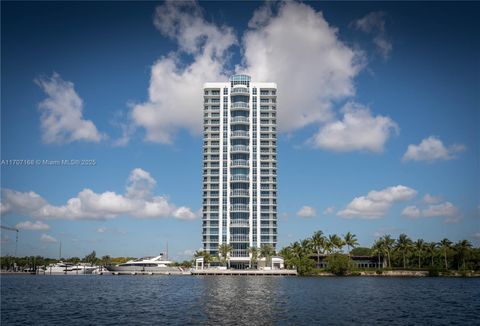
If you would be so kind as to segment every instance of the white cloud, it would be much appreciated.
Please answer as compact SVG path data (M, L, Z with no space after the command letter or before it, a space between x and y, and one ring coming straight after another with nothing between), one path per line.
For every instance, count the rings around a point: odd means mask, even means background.
M392 49L392 44L387 35L385 25L385 21L386 13L382 11L376 11L368 14L360 19L356 20L354 23L355 28L369 35L373 35L373 42L379 51L382 56L387 59Z
M68 81L64 81L56 72L50 78L42 77L35 79L35 83L46 93L47 98L38 104L41 112L41 118L42 140L46 143L67 143L75 141L80 141L99 142L104 136L100 134L92 121L83 119L83 101L76 92L73 83Z
M421 209L414 205L412 206L408 206L402 211L402 215L410 218L429 217L443 217L452 218L458 216L459 212L458 208L453 205L452 203L447 201L443 203L429 205L425 208Z
M58 240L53 237L47 234L42 234L40 238L40 240L45 242L49 242L53 243L54 242L58 242L56 241Z
M356 103L349 102L342 108L343 118L344 119L326 123L310 141L313 146L329 150L342 152L347 151L360 150L376 152L382 152L385 144L392 133L398 133L399 129L397 124L389 117L378 115L374 117L368 108Z
M327 207L323 212L324 215L330 215L334 213L335 211L335 207L331 206L329 207Z
M199 216L186 207L178 207L169 202L168 198L164 196L153 196L151 191L157 182L146 171L137 168L132 171L129 177L129 182L126 187L126 191L124 195L109 191L101 193L96 193L90 189L84 189L75 197L68 200L65 205L55 206L50 204L39 195L33 192L23 193L8 189L2 189L2 204L9 206L12 212L40 219L110 219L122 215L128 215L139 218L155 218L172 216L181 219L192 219Z
M96 232L101 233L106 233L119 234L123 235L127 234L127 232L122 230L119 230L116 228L100 227L96 229Z
M195 134L200 134L202 123L202 87L204 82L209 81L227 80L228 76L224 72L228 57L227 49L234 45L237 41L232 29L226 26L217 26L206 21L203 16L201 9L196 2L187 2L167 1L156 9L154 20L154 24L163 35L175 41L178 45L178 51L161 58L154 63L151 69L151 75L148 101L132 106L132 118L135 124L146 129L146 140L155 142L172 143L172 138L179 128L184 128ZM193 61L185 66L179 58L183 55L193 56Z
M428 204L436 204L442 201L442 197L440 196L434 196L427 193L428 194L425 194L423 198L423 202L427 203Z
M278 101L282 107L278 111L278 123L280 132L288 132L315 123L328 121L333 117L332 110L333 102L356 94L353 80L364 66L363 55L349 47L339 39L337 28L328 24L322 13L305 4L294 2L285 2L274 4L268 3L256 11L249 24L250 29L244 34L243 42L244 52L244 61L242 66L237 68L237 72L249 73L255 81L272 81L278 84Z
M306 218L315 217L316 215L316 211L313 207L309 206L304 206L296 213L297 215L297 216Z
M32 221L26 221L24 222L18 223L16 226L17 229L31 230L35 231L44 230L49 230L50 228L50 226L40 221L30 222Z
M8 236L4 236L2 235L0 239L0 242L3 243L8 243L10 241L10 237Z
M192 212L190 208L181 206L183 207L180 207L173 212L173 216L177 218L178 219L188 220L195 219L199 216L198 215Z
M356 197L349 203L345 209L338 212L336 215L347 218L356 218L354 217L369 219L377 219L385 216L390 208L394 203L409 200L416 196L417 191L411 188L401 185L396 185L398 186L389 187L379 191L371 191L365 196Z
M329 121L333 117L332 108L334 102L355 95L353 80L364 66L364 54L350 48L339 39L337 29L329 25L321 13L304 4L292 2L275 4L268 3L255 12L243 37L242 65L237 66L237 72L250 74L255 81L275 81L279 88L278 99L282 107L278 114L279 131L288 132L313 123ZM174 134L182 127L195 134L200 134L202 125L201 111L198 106L202 99L202 84L207 81L228 81L226 69L231 54L227 51L238 42L231 27L212 24L205 19L197 2L178 2L168 1L157 8L153 22L161 34L177 42L178 50L160 58L152 65L148 101L133 105L132 115L133 123L146 129L146 140L164 143L172 143ZM180 58L191 57L191 63L184 64ZM121 145L126 142L122 136ZM300 79L301 83L293 82Z
M408 147L406 152L403 157L403 161L407 161L411 160L416 161L424 161L431 162L439 160L450 160L456 158L455 154L461 152L465 150L465 145L456 144L446 147L439 138L434 136L430 136L429 138L423 139L419 145L410 144Z

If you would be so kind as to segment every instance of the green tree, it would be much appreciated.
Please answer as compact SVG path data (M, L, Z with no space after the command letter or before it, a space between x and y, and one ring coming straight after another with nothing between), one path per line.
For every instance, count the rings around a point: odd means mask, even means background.
M254 246L250 247L249 248L250 260L250 264L253 268L254 265L256 269L257 267L257 265L259 252L258 248Z
M263 244L260 249L260 256L265 258L266 260L266 264L267 266L271 266L271 257L276 254L275 253L274 247L270 244Z
M333 251L336 252L341 251L343 247L345 244L341 238L338 235L334 234L333 235L329 235L328 240L328 241L331 245Z
M411 249L412 243L411 239L405 234L400 234L400 235L396 243L396 250L400 252L402 254L403 260L403 268L406 268L406 256L410 249Z
M376 254L376 252L370 248L364 247L355 247L357 248L353 248L350 252L351 256L371 256Z
M96 255L96 253L94 249L92 252L84 257L84 262L88 263L93 266L97 260Z
M355 248L359 244L357 240L356 235L351 233L352 232L347 232L347 234L345 235L343 240L345 245L347 246L348 252L349 257L350 255L350 248Z
M466 268L466 262L465 260L469 253L470 249L473 245L467 240L462 240L458 242L457 242L454 247L458 257L458 265L462 260L463 264L463 270L467 269Z
M207 266L213 261L213 257L212 256L209 252L205 251L202 251L198 250L194 253L194 257L196 258L203 257L204 261L204 265L208 265Z
M232 251L232 247L230 244L222 243L218 248L218 253L223 265L226 266L227 264L228 256L231 251Z
M447 251L451 248L452 242L446 238L444 238L439 242L439 246L442 248L444 255L444 257L445 269L448 270Z
M325 247L326 239L324 235L323 237L323 232L319 230L320 231L315 232L311 238L311 243L312 247L315 251L317 256L317 266L321 265L320 264L320 254L321 254L325 251Z
M327 260L327 270L332 273L336 275L345 275L349 273L354 267L354 263L353 263L348 255L343 254L339 253L334 253L326 258Z
M104 255L106 256L102 256L101 261L103 266L106 266L111 265L111 257L108 255Z
M392 267L391 262L391 253L393 249L394 243L395 245L395 240L389 235L385 235L381 238L382 242L382 245L383 249L387 256L387 263L389 268L391 268Z
M434 242L429 242L431 243L427 243L425 247L426 252L428 253L431 259L431 267L435 266L434 265L434 258L436 254L437 244Z
M418 257L418 268L421 268L421 257L425 249L425 243L423 239L417 239L417 240L414 244L415 249Z

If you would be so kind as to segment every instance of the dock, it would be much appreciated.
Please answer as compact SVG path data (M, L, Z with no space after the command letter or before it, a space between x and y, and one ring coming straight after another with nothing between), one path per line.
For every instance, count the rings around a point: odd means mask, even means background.
M205 275L224 276L243 276L241 275L248 276L297 276L297 270L282 269L262 270L246 270L224 269L225 270L217 269L198 269L192 271L191 274L201 276Z

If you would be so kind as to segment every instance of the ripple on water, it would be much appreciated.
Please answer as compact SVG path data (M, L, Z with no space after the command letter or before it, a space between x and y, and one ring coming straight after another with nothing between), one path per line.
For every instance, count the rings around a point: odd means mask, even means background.
M163 325L202 325L217 324L254 325L258 324L273 325L360 325L383 324L395 325L416 324L447 325L454 323L465 325L475 325L480 317L480 279L434 278L329 278L213 276L196 277L184 276L4 276L1 281L1 325L53 324L86 325L90 324L115 325L122 324L149 325L159 322Z

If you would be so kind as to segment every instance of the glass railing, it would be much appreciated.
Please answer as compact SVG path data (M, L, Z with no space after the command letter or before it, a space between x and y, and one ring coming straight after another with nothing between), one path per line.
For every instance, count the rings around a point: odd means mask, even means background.
M231 196L249 196L249 190L232 190L231 192Z
M231 132L231 137L249 137L249 133L246 131L235 131Z
M230 223L231 226L234 227L249 227L249 221L247 220L231 220Z
M249 236L247 235L231 235L230 237L230 241L233 242L248 242L249 240Z
M249 147L245 145L235 145L231 147L231 151L234 152L247 152L249 151Z
M234 109L248 109L248 103L244 102L233 102L231 108Z
M234 87L231 92L232 96L234 94L247 94L249 93L249 89L245 87Z
M249 165L249 161L245 160L233 160L231 164L232 167L242 166L244 167L248 167Z
M233 175L230 180L233 181L244 181L248 182L249 180L249 176L247 175Z
M230 209L232 212L245 211L249 211L249 205L243 204L235 204L231 205Z
M236 116L238 117L234 117L231 119L231 123L249 123L249 118L241 116Z

